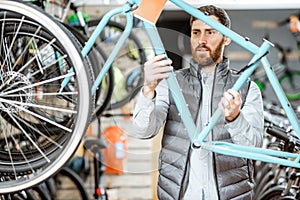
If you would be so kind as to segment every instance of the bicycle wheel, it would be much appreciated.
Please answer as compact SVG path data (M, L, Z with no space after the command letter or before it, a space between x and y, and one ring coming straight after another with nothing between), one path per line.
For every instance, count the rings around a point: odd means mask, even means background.
M93 76L90 71L85 68L79 48L64 28L40 9L32 5L19 1L1 0L0 5L0 57L1 65L0 74L1 78L0 91L0 127L1 131L0 144L0 194L11 193L29 188L47 179L62 167L72 155L76 149L85 131L90 118L92 107L90 91ZM60 87L66 76L70 79L64 88Z
M279 78L279 81L287 97L287 99L292 101L299 100L300 98L300 71L293 71L287 70L285 74Z
M0 195L0 199L7 200L27 200L51 200L51 196L47 193L48 191L43 190L43 188L39 185L22 191L20 191L12 194L8 194Z
M59 173L54 176L55 183L56 189L55 194L55 198L53 199L60 200L68 200L68 199L72 200L76 199L77 200L86 200L90 199L85 188L84 182L82 180L75 172L67 167L63 167L59 172Z
M108 107L112 94L114 81L113 76L113 72L112 68L110 68L104 79L96 92L95 97L96 101L95 102L95 108L92 115L92 121L97 117L95 116L100 116L103 111ZM93 47L86 57L88 57L92 67L93 73L97 76L100 72L107 58L107 56L99 45L95 44L94 43ZM40 5L42 4L35 1L33 2L36 4L43 8L49 14L59 21L64 21L61 18L64 14L63 10L68 2L64 2L59 0L57 1L52 1L48 3L46 7ZM76 38L78 40L82 47L84 46L88 39L88 38L79 31L79 27L75 28L72 26L67 24L63 24Z
M146 54L142 44L137 36L131 32L129 37L113 63L113 69L115 81L114 80L115 85L113 91L113 95L110 104L107 109L116 109L121 107L127 103L134 98L139 91L142 86L144 79L143 70L143 66L146 61ZM124 26L117 22L113 21L109 21L96 43L101 46L105 50L108 55L112 50L119 39L124 30ZM90 20L88 23L88 28L91 34L95 29L98 24L99 24L100 20Z
M95 116L100 116L104 110L108 107L113 92L114 82L113 70L114 69L110 68L107 73L99 88L96 92L95 97L96 101L95 108L92 115L92 120L93 120L97 117ZM105 62L107 58L107 56L99 45L95 44L89 53L88 56L90 59L91 64L94 75L97 76L100 72L103 67ZM84 46L88 39L87 37L83 35L76 29L72 27L65 24L65 25L72 33L78 40L82 46Z
M291 200L296 199L293 197L288 195L286 196L282 196L282 195L286 188L285 187L287 186L281 185L277 186L276 186L272 188L271 188L265 192L263 193L265 194L263 194L256 199L259 200Z
M257 167L256 171L255 182L256 183L255 188L261 187L259 186L262 185L262 179L267 175L270 170L272 170L273 164L269 163L263 163L262 167L260 166L259 170Z
M300 79L300 71L291 70L289 67L288 62L288 53L292 50L288 48L285 48L279 44L275 42L275 51L277 51L277 55L279 56L279 64L277 65L272 66L273 69L278 77L279 81L280 84L282 88L286 95L287 99L292 101L300 99L300 85L299 87ZM276 66L282 66L278 73L277 71L276 73Z
M267 184L268 185L271 181L272 182L275 176L275 174L274 170L270 169L272 170L269 171L260 178L260 182L257 182L257 184L255 188L255 197L259 197L261 194L265 192L265 188Z

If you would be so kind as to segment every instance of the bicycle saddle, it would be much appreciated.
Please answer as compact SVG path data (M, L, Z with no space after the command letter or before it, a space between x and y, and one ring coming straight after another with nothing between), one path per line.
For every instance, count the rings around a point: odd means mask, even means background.
M95 151L100 151L102 149L107 147L108 145L106 141L105 141L101 138L86 137L84 143L84 148L90 150L94 152Z

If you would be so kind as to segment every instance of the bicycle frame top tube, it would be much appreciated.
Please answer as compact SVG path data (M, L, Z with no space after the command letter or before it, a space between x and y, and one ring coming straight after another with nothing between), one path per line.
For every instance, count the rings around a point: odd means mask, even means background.
M298 154L286 153L254 147L249 147L223 142L206 142L205 139L222 116L220 109L216 110L207 126L198 135L196 127L175 76L174 72L172 71L167 79L170 91L187 132L190 138L192 144L194 144L210 151L233 156L249 158L250 159L276 163L300 168L300 164L297 162L278 157L294 158L295 160L299 160L300 158ZM233 87L234 91L238 91L257 67L259 62L262 61L263 66L272 85L277 90L276 94L280 101L293 127L299 138L300 138L300 132L299 123L293 110L289 104L287 99L276 77L270 66L269 62L265 56L267 51L272 45L271 43L265 40L260 47L257 46L245 38L236 33L190 5L181 0L169 0L183 10L201 20L253 54L255 54L248 64L249 68L244 71L236 82ZM115 56L120 50L122 45L132 29L132 14L131 10L135 5L139 5L140 1L138 0L128 0L127 4L122 7L114 9L105 15L88 41L83 50L82 54L86 55L110 18L115 15L122 13L126 16L126 25L125 30L97 78L92 90L94 92L100 84L112 63ZM153 48L156 54L166 54L162 42L155 25L144 20L143 23L147 32Z

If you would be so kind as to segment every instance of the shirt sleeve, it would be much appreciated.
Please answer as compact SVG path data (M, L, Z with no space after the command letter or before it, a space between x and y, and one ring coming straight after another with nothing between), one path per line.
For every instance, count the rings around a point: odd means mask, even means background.
M167 82L164 80L159 83L156 89L156 94L154 99L149 99L144 96L142 92L138 95L136 104L134 109L133 114L132 122L134 130L134 135L139 138L150 138L156 135L164 124L167 114L169 106L169 92Z
M259 89L255 83L251 81L245 103L238 117L233 121L226 124L225 127L231 135L233 143L243 145L261 147L262 145L264 130L264 124L263 103L261 93Z

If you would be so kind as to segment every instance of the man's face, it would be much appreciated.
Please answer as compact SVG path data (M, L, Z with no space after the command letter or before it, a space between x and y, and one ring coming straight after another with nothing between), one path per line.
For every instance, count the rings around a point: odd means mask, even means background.
M230 43L230 40L226 37L225 37L220 33L206 24L199 20L195 20L192 24L191 31L191 48L192 54L194 59L199 63L200 67L206 67L213 66L217 63L221 62L223 57L224 46ZM218 19L214 16L209 16L216 20Z

